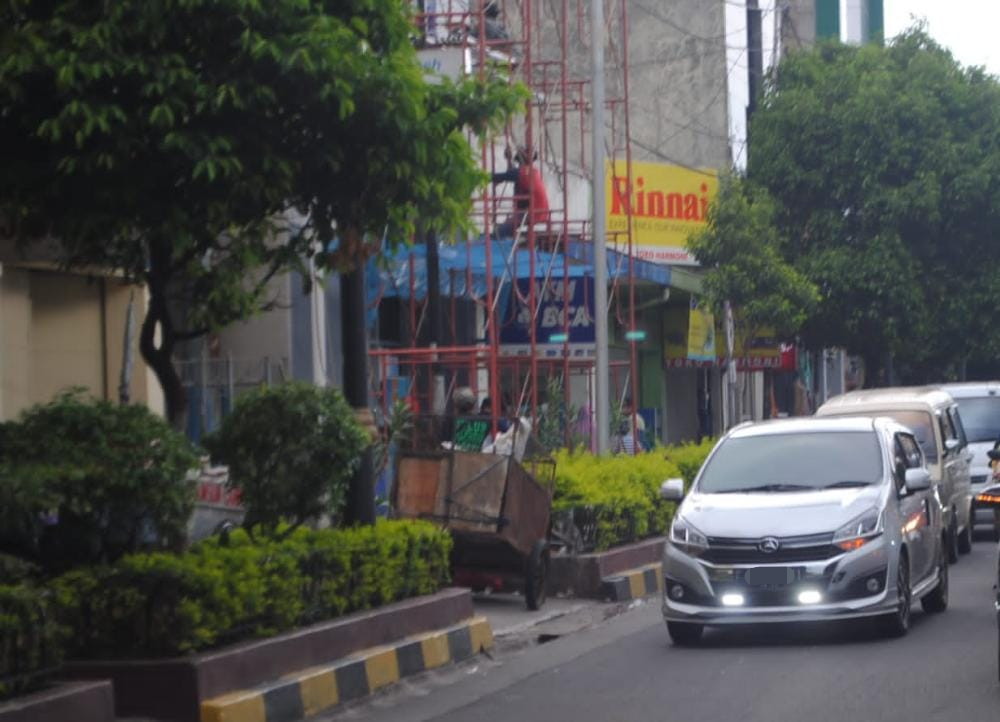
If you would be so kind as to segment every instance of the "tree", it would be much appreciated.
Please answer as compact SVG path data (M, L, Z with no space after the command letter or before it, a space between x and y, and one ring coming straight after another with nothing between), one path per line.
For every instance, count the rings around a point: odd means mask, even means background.
M784 241L776 224L777 206L766 191L737 174L722 177L719 193L710 206L706 228L687 241L689 248L706 270L704 281L705 292L714 309L719 312L727 301L733 305L736 333L736 345L748 351L752 340L767 326L783 337L794 336L819 301L818 288L783 259Z
M413 47L408 4L395 0L124 0L113 2L3 0L0 9L0 193L0 217L22 246L56 238L65 265L114 269L149 288L149 304L140 335L140 351L164 388L169 418L178 424L185 410L184 391L171 359L177 343L249 316L268 305L267 281L280 272L299 268L314 255L322 265L347 272L378 251L382 237L391 245L409 239L417 218L427 230L443 230L465 222L472 192L483 180L464 129L486 134L520 105L525 95L502 80L427 83Z
M229 486L240 489L246 512L244 524L252 534L258 524L267 535L284 537L306 522L324 517L340 518L349 482L369 441L364 430L355 420L341 392L333 388L318 388L301 382L256 389L242 396L219 430L205 438L206 447L229 468Z
M751 129L749 176L769 191L777 205L776 223L787 240L782 256L821 290L820 302L803 327L803 337L811 347L841 346L865 358L871 379L884 369L886 382L936 380L967 360L996 353L1000 332L990 324L1000 281L986 260L1000 227L1000 84L980 68L964 68L916 26L886 47L830 44L786 57L769 78Z

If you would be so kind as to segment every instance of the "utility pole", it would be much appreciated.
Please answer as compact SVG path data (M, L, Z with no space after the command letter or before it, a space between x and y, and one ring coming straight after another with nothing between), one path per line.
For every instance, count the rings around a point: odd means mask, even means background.
M606 231L605 210L605 189L604 108L605 102L604 63L604 33L603 0L591 0L592 48L592 225L594 269L595 337L595 417L597 452L604 455L609 449L610 404L609 391L608 306Z
M752 117L756 110L762 88L763 76L762 14L757 0L746 0L747 26L748 74L748 104L746 110L746 133L749 142L750 128ZM749 166L750 145L748 141L747 146L747 165Z

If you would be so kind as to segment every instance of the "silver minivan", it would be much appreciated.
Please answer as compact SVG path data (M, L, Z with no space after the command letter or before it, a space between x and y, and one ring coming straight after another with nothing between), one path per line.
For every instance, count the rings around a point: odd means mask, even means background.
M805 418L740 425L722 437L706 460L685 497L681 479L665 481L660 493L667 499L683 499L675 515L663 553L664 586L662 612L672 639L678 644L696 644L706 626L877 617L887 633L898 637L908 631L912 601L919 599L927 612L944 611L948 600L948 567L941 505L916 438L908 428L888 418Z
M993 483L988 453L1000 438L1000 382L996 381L945 384L940 387L952 396L958 405L969 448L972 455L970 473L973 494L977 495ZM989 527L995 541L1000 541L1000 511L983 504L973 502L973 523Z
M959 406L949 394L936 387L900 387L856 391L831 398L816 411L816 416L887 416L908 427L914 432L924 454L932 479L945 507L944 525L948 533L948 555L951 562L957 561L959 554L971 551L972 540L973 496L970 473L971 460Z

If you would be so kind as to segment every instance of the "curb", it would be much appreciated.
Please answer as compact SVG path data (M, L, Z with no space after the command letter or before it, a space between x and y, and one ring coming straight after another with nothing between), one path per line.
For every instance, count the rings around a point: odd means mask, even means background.
M314 715L343 703L364 697L405 677L466 659L491 648L494 642L491 628L487 618L479 616L447 628L402 639L392 644L368 649L349 656L332 664L303 670L278 681L252 689L233 692L202 702L200 710L201 722L293 722Z
M602 597L611 601L620 602L638 599L662 592L663 585L662 578L662 563L658 562L627 571L620 574L602 579L601 584Z

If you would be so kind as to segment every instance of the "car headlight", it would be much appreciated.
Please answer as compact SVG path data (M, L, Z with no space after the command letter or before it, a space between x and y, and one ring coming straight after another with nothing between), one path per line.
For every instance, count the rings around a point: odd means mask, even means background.
M673 519L670 530L670 542L676 547L688 554L697 556L708 548L707 538L683 517L678 516Z
M845 551L851 551L859 548L868 542L882 534L884 519L882 512L878 508L873 508L844 525L834 533L832 543Z

